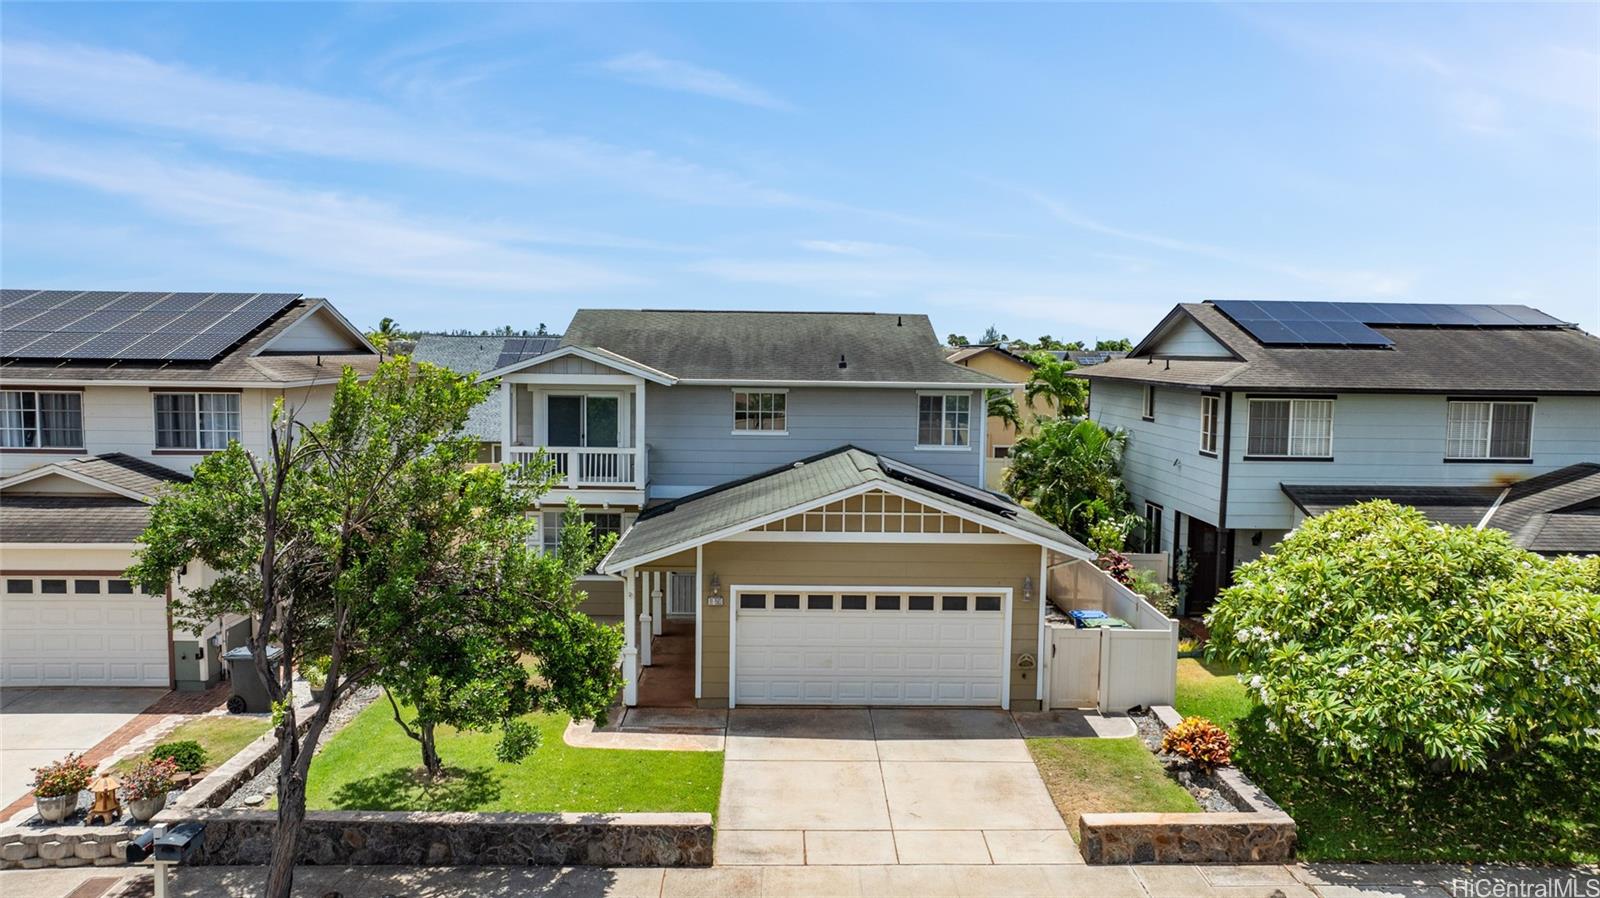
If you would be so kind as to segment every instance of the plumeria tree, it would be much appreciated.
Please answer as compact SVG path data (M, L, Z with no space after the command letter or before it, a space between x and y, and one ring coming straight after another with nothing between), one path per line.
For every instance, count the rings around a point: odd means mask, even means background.
M1435 525L1414 508L1376 500L1327 513L1304 522L1269 554L1239 567L1208 618L1211 657L1240 665L1258 709L1259 738L1315 760L1326 769L1364 776L1399 776L1433 769L1482 770L1494 761L1553 737L1580 743L1600 727L1600 557L1547 560L1517 548L1504 531Z

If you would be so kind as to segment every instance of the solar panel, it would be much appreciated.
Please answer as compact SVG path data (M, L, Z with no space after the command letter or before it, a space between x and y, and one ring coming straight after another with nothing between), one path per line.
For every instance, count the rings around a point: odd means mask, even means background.
M932 491L971 505L1013 518L1017 512L1017 507L993 494L951 479L881 456L878 459L879 466L888 476Z
M8 289L3 294L5 316L0 325L0 356L19 359L163 361L209 361L250 336L300 298L300 294L114 292L106 291L39 291Z
M1335 302L1232 301L1213 302L1214 306L1263 345L1390 347L1394 342L1372 328L1383 327L1483 328L1488 327L1558 327L1566 323L1527 306L1499 305Z
M496 369L501 368L548 353L559 346L560 336L535 336L533 337L505 337L501 352L495 364Z

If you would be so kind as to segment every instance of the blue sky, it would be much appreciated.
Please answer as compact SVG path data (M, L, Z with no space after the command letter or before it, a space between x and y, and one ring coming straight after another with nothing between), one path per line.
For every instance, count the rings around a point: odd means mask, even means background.
M1175 302L1219 298L1528 303L1600 333L1600 6L1037 6L27 5L3 6L3 273L6 286L287 291L327 296L364 326L387 314L412 328L563 326L578 306L851 309L929 313L939 331L976 335L992 322L1012 336L1140 336Z

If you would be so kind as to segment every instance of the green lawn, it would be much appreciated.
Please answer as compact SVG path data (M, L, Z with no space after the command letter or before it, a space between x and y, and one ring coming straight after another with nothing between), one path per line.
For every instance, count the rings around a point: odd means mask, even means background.
M1409 862L1492 861L1571 864L1600 862L1600 747L1574 749L1549 742L1538 751L1498 764L1485 773L1442 777L1417 794L1336 785L1305 766L1261 759L1245 761L1245 771L1299 822L1300 855L1307 860L1330 861ZM1234 734L1251 705L1244 688L1225 668L1186 659L1179 660L1176 708L1182 715L1205 715Z
M206 769L213 769L231 758L270 728L270 719L263 716L209 715L182 723L157 744L190 740L198 742L207 752ZM146 756L142 755L123 759L112 768L116 773L125 773Z
M1195 812L1201 810L1193 797L1182 787L1167 776L1159 763L1138 738L1103 739L1095 738L1035 738L1026 741L1052 797L1063 818L1075 832L1079 814L1099 812Z
M721 787L723 756L720 752L633 751L571 748L562 739L568 720L560 715L531 715L542 737L540 747L519 764L503 764L495 758L498 734L461 732L442 727L437 744L448 774L434 784L422 777L420 747L395 724L389 704L381 700L366 709L334 737L312 763L308 787L308 808L319 809L575 812L701 811L715 813Z

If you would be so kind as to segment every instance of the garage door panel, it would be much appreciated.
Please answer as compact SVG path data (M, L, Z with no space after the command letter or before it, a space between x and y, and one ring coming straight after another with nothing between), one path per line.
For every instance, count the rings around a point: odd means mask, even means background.
M165 597L84 592L64 594L0 595L0 621L5 625L0 641L5 656L0 666L0 682L7 686L52 685L162 686L169 684L167 623Z

